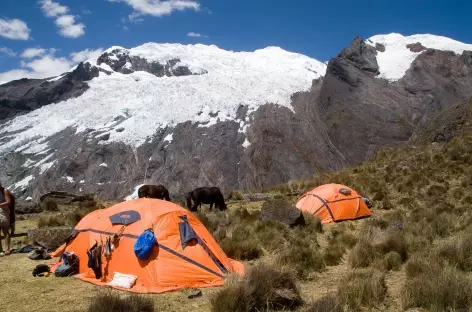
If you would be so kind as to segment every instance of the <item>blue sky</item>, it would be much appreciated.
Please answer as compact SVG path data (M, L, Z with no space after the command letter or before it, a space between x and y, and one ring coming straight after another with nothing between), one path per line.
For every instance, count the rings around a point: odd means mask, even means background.
M396 32L404 34L429 33L446 36L467 43L472 43L472 25L470 21L472 1L401 0L355 1L340 0L336 1L296 0L174 0L168 1L146 0L0 0L0 80L23 75L37 77L51 74L53 68L62 69L80 60L95 50L115 45L131 47L148 42L166 42L215 44L221 48L237 51L249 51L268 46L279 46L287 50L305 54L324 62L334 56L357 35L366 38L376 34ZM189 32L201 34L201 37L188 37ZM24 50L31 48L37 49L23 55ZM80 51L86 51L81 54L70 55Z

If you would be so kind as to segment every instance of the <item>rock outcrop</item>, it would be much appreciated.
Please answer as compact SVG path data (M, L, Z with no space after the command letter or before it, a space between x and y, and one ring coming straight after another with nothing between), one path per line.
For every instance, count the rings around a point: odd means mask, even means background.
M13 117L20 114L32 111L46 105L67 100L67 99L81 96L89 87L85 82L97 77L99 73L99 69L88 64L80 63L72 72L63 74L56 79L21 79L0 85L0 121L4 119Z
M262 205L260 216L259 214L259 219L266 221L277 221L288 225L292 227L297 226L301 226L305 225L305 220L303 215L301 211L292 205L287 201L283 199L274 199L266 202Z
M55 249L62 245L70 236L72 232L72 228L68 227L43 227L45 228L40 228L28 230L28 237L32 242L49 250Z

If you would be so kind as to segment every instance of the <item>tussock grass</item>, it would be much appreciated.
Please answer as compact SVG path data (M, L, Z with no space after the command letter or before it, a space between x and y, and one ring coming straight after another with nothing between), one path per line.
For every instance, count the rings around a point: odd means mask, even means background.
M111 292L102 292L92 297L89 307L87 311L92 312L154 312L154 304L152 300L148 297L137 295L123 294L119 294Z
M231 200L236 201L240 201L244 200L244 194L240 191L232 191L229 196L228 199Z
M286 267L293 270L297 277L301 279L305 279L309 277L310 273L314 271L322 271L325 267L325 263L322 255L318 249L316 249L307 242L303 241L292 245L288 248L282 251L277 257L276 263L280 266Z
M61 216L57 215L53 216L40 216L37 224L38 228L49 227L56 227L63 226L67 225L67 219Z
M401 255L394 251L391 251L385 255L382 261L383 270L384 269L388 271L393 270L399 270L403 262L402 259Z
M211 299L211 307L213 312L231 312L281 310L289 310L300 306L303 302L301 299L299 290L297 286L296 280L292 274L269 265L259 263L247 271L245 275L242 279L229 281L225 287L216 293Z
M472 271L472 229L469 228L459 236L457 240L450 241L439 246L436 251L436 256L441 260L445 260L449 264L463 271L470 272Z
M421 264L425 267L419 271L422 273L412 273L412 268L409 268L410 272L402 293L403 308L421 307L433 312L452 311L468 311L472 303L472 284L470 278L455 269L451 267L441 267L429 261L425 261Z
M353 268L364 268L370 266L373 262L375 258L375 250L373 246L369 241L365 239L361 239L354 247L351 251L349 255L348 260L349 265Z
M220 244L221 247L228 257L235 259L242 260L253 260L262 257L264 253L258 242L253 240L244 241L240 242L236 242L230 239L226 238L221 241Z
M343 309L340 302L338 298L335 294L331 295L328 295L320 299L309 304L303 311L306 312L343 312Z
M40 205L43 211L54 212L59 211L59 208L57 203L53 200L48 198L49 199L44 200Z
M349 311L353 310L357 310L363 307L374 307L383 301L387 292L385 281L385 275L381 272L371 268L366 269L357 269L348 274L348 277L344 278L339 286L338 293L340 299L343 304Z

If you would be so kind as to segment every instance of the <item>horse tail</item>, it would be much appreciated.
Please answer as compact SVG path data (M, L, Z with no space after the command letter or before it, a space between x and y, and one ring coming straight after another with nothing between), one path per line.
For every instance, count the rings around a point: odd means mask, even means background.
M169 194L169 193L166 189L165 194L165 199L170 202L171 200Z
M186 197L187 205L188 209L191 209L192 207L192 192L189 192Z

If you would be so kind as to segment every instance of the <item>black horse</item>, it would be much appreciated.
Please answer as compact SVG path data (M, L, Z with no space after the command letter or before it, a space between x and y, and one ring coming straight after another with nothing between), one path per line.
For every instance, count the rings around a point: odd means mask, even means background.
M216 208L222 211L227 209L225 202L224 197L221 191L218 187L203 187L195 189L194 191L188 193L186 197L187 203L188 208L192 211L197 211L197 207L201 207L201 203L210 205L210 210L212 209L214 203ZM191 205L193 200L193 206Z
M167 201L171 201L170 198L168 190L162 185L142 185L138 190L138 197L141 198L152 198L164 200L164 199Z

